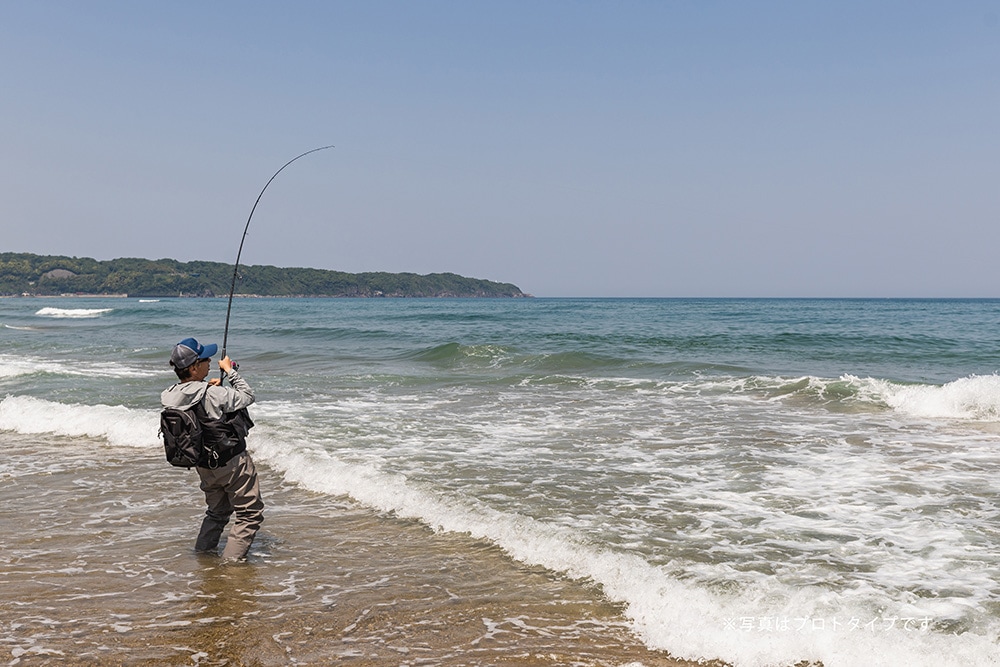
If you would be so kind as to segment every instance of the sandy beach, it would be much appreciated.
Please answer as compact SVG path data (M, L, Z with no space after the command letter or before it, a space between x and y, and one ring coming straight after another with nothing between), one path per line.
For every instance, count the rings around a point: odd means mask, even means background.
M47 447L51 455L46 469L6 476L0 490L0 526L5 542L0 568L4 595L0 605L0 660L9 665L511 665L642 665L658 667L690 665L646 648L630 633L618 607L602 601L599 589L511 561L496 547L460 535L437 534L422 524L377 514L346 500L310 493L280 482L279 477L261 465L267 504L266 523L247 563L223 566L217 558L194 555L191 546L203 507L194 472L170 469L156 456L126 459L116 454L103 464L65 458L66 446L50 446L28 435L3 434L11 471ZM160 499L144 495L158 477L165 491Z

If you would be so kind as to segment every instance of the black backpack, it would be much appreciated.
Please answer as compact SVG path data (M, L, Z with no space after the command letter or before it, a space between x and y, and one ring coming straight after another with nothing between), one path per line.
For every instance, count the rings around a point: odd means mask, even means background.
M160 413L160 435L162 435L166 458L171 465L188 468L201 465L206 457L201 421L195 413L195 408L188 409L166 408ZM200 402L194 407L201 408Z
M166 459L172 465L189 469L196 466L211 468L217 468L245 449L245 437L254 424L245 408L224 415L222 419L209 418L203 404L205 393L190 409L166 408L161 412L159 433L163 437Z
M206 447L206 435L204 426L209 419L203 404L207 391L207 386L198 398L196 403L188 409L166 408L161 412L159 433L163 438L166 459L172 465L189 469L196 466L208 467L209 461L213 458L217 460L218 456L212 457Z

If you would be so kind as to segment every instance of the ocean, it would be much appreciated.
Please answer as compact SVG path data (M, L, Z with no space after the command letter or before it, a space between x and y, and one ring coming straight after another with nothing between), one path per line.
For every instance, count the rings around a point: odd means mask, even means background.
M171 346L184 337L222 344L226 299L0 298L0 583L0 658L11 664L526 664L653 665L702 660L740 666L1000 665L1000 300L705 299L235 299L227 349L257 393L249 448L259 466L267 518L246 564L227 568L192 552L202 506L195 473L167 465L157 433L160 391L175 381L167 362Z

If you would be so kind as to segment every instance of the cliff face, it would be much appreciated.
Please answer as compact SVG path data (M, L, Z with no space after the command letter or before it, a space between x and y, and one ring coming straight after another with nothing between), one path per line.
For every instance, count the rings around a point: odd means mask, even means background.
M227 295L232 285L233 265L214 262L180 262L170 259L151 260L134 258L125 258L103 261L86 258L10 253L0 253L0 295L46 296L64 294L125 294L138 297L200 296L207 297ZM528 297L516 285L465 277L450 273L420 275L409 273L351 273L305 268L284 268L263 265L240 267L236 293L265 296L376 297Z

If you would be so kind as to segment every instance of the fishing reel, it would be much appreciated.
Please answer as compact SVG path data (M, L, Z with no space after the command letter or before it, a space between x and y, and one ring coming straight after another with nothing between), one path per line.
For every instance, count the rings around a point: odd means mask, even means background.
M231 360L231 367L232 371L239 371L239 364L236 360ZM226 376L226 372L220 368L219 372L220 381L225 380ZM223 358L227 356L225 348L223 348L222 353Z

